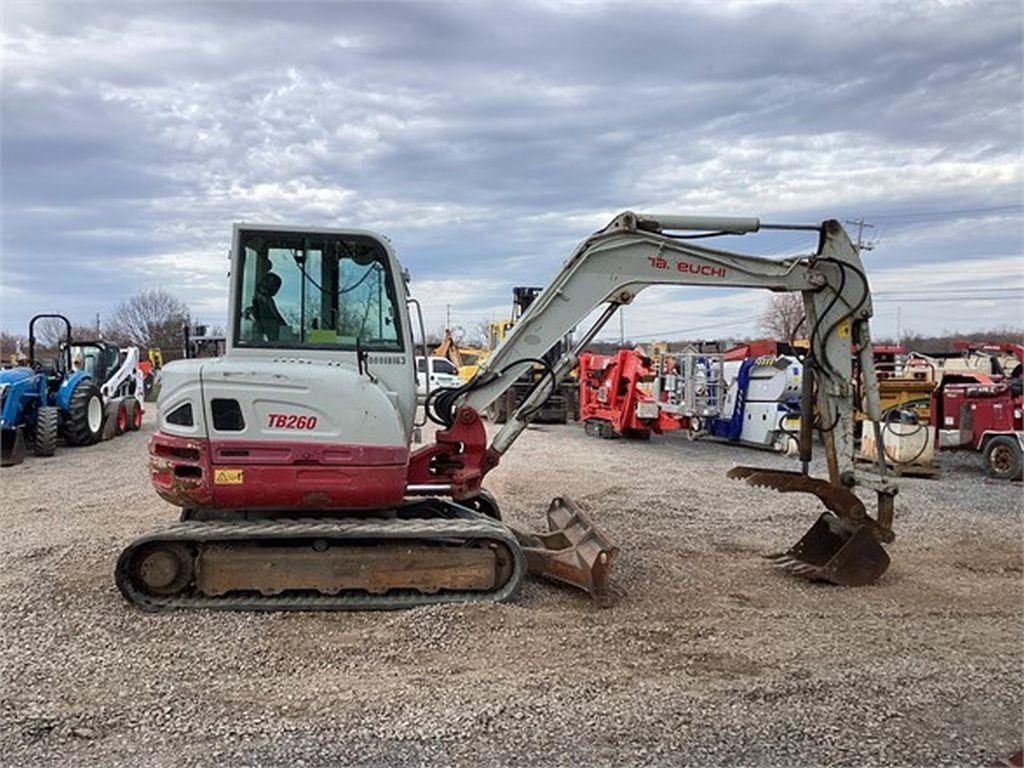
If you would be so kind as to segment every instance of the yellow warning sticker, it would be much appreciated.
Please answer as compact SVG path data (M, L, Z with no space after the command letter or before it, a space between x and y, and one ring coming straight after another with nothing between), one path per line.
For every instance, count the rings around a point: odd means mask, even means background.
M240 469L228 469L216 469L214 473L214 483L221 485L229 485L242 484L244 481L244 470Z
M849 321L844 321L837 327L837 332L840 338L846 339L850 338L851 330Z

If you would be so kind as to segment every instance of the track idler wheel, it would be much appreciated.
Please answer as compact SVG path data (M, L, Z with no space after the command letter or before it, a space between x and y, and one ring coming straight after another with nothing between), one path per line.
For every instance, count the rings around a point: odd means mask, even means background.
M891 560L879 541L892 541L892 533L867 515L863 502L849 490L837 487L826 481L806 476L801 473L741 466L733 468L726 475L731 478L744 480L750 485L770 488L784 493L797 492L814 494L830 511L823 514L796 544L785 552L766 556L775 565L785 571L812 580L820 580L846 586L860 586L872 583L882 576L889 566Z
M155 543L143 548L134 556L130 568L130 578L144 591L152 595L171 596L181 592L191 584L194 575L193 556L187 545L175 542Z

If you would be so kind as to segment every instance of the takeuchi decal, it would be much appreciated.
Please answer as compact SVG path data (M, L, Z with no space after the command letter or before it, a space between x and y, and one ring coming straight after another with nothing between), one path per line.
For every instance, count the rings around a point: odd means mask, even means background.
M718 267L707 264L700 264L683 261L678 261L674 262L674 270L681 273L704 276L722 278L726 277L726 269L723 267ZM648 258L651 268L659 270L670 270L673 268L668 259L660 256L650 256Z

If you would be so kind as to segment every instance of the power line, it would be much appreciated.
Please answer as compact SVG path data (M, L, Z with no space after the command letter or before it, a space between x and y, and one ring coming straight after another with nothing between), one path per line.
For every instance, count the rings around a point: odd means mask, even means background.
M665 337L671 335L689 334L694 332L719 328L726 328L739 325L745 325L755 322L755 319L746 319L726 323L718 322L700 326L696 326L685 329L669 330L637 335L630 334L630 339L633 340Z
M906 289L896 289L885 291L873 291L873 296L878 296L898 294L915 294L954 293L959 294L964 292L963 288L910 288ZM1009 292L1016 291L1024 291L1024 286L1019 287L979 288L970 288L969 293Z
M870 214L871 219L899 219L928 218L934 216L945 216L978 213L985 213L1016 210L1024 208L1023 204L1015 204L1011 205L956 209L939 209L883 214Z
M953 297L945 297L917 298L898 298L880 299L874 300L878 303L935 303L940 302L947 303L951 301ZM1024 299L1024 293L1016 296L957 296L956 298L963 301L995 300L1012 299Z

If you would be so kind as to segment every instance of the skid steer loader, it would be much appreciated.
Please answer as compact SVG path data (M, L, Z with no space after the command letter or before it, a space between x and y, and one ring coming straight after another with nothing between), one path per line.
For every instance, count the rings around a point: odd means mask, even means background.
M239 224L234 226L227 348L223 358L177 361L164 366L158 429L150 440L150 472L157 493L182 509L180 521L130 542L117 561L115 581L126 598L143 609L210 608L249 610L381 609L471 600L501 601L515 597L527 570L601 594L618 550L571 499L553 500L545 533L515 532L502 522L497 503L480 485L604 324L647 285L670 284L794 291L802 293L811 332L810 369L801 394L809 414L816 399L830 478L809 477L812 423L806 418L801 434L802 473L738 468L731 473L753 484L816 495L828 509L800 542L777 559L778 565L806 577L853 585L872 582L887 568L895 488L884 475L857 474L854 469L852 347L860 358L869 415L880 423L868 325L871 309L869 287L857 252L838 221L803 226L763 224L755 218L642 215L626 212L582 242L470 382L428 393L425 411L440 427L431 444L412 450L417 421L412 310L422 339L422 315L387 239L367 231ZM777 228L816 230L820 245L813 255L778 261L713 249L692 241L692 237L733 236ZM536 364L547 372L489 443L479 414ZM598 321L552 363L544 354L604 302ZM851 489L859 484L877 491L878 513L873 519Z

